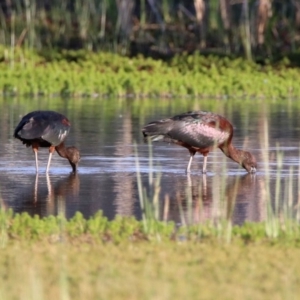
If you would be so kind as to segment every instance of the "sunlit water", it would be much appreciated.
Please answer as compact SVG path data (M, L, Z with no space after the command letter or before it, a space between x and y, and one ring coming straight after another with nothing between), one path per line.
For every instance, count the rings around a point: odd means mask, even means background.
M0 103L1 109L0 121L1 127L0 131L2 146L0 150L0 179L1 205L17 212L26 212L43 216L64 214L70 219L78 210L87 218L100 210L111 220L115 215L132 216L141 219L143 212L140 201L137 180L141 179L144 196L157 202L157 214L161 220L172 220L179 224L186 224L231 218L235 224L241 224L246 221L261 221L266 219L270 206L276 214L288 214L293 217L298 217L299 130L300 126L297 102L284 101L250 100L165 100L155 99L151 100L77 99L2 99ZM248 174L219 150L212 151L208 158L208 174L201 175L203 157L197 153L193 160L191 176L186 176L185 171L189 157L188 151L182 147L161 143L154 143L151 148L144 143L141 131L142 126L150 121L171 116L194 109L208 110L224 115L233 123L235 130L233 142L237 148L246 149L254 154L258 161L258 172L253 175ZM39 175L35 173L34 155L31 149L12 137L14 129L23 115L36 109L51 109L66 114L72 123L72 128L66 142L67 145L74 145L80 149L82 157L77 175L70 174L71 169L67 161L55 154L52 159L49 175L44 174L49 153L45 148L39 150Z

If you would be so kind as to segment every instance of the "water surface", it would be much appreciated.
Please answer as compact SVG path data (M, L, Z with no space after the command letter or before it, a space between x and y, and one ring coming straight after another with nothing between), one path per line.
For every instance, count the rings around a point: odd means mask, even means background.
M164 100L160 99L145 100L95 99L5 99L1 100L0 133L2 144L0 151L0 182L2 205L10 207L15 211L45 216L63 213L69 218L78 210L87 218L100 210L111 220L116 214L141 218L142 214L136 178L140 176L142 184L148 197L152 199L154 194L158 192L158 214L160 219L173 220L180 224L227 218L232 218L235 224L241 224L246 221L260 221L265 219L270 206L275 213L288 213L298 218L299 142L300 121L298 116L299 106L296 101L245 100L187 99ZM144 143L141 131L142 126L151 121L195 109L209 110L224 115L233 123L235 131L233 142L237 148L246 149L254 154L258 160L258 172L254 175L248 174L238 165L223 155L219 149L211 152L208 158L208 172L205 176L201 174L203 158L198 154L194 158L191 175L187 177L185 170L189 157L188 151L182 147L156 142L151 149ZM39 150L39 175L35 174L34 156L32 150L12 137L14 129L24 114L37 109L51 109L66 114L72 123L72 128L66 142L67 145L74 145L80 149L82 157L77 175L70 174L71 169L67 161L56 154L53 156L49 175L44 174L49 153L46 148ZM159 178L160 190L154 187ZM138 153L138 170L136 161L135 148ZM282 166L279 165L282 154Z

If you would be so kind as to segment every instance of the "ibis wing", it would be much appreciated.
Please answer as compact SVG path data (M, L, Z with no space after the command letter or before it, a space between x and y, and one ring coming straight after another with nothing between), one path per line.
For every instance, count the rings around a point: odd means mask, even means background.
M191 111L186 113L175 116L171 118L152 122L147 125L143 128L143 133L145 137L149 137L154 141L162 140L163 141L176 143L187 146L203 149L222 144L229 139L232 132L232 126L226 119L219 115L210 112L198 111Z
M70 129L70 125L67 119L62 119L61 115L57 114L42 112L38 113L34 112L25 116L21 121L17 127L15 131L14 136L23 140L28 140L39 139L41 138L46 141L53 145L58 145L65 139L68 134Z
M200 148L205 148L210 147L224 143L229 137L229 133L221 130L215 127L208 124L198 122L192 123L179 122L175 122L175 126L168 132L168 136L175 141L179 141L190 146Z
M170 119L162 119L164 120L154 121L150 123L145 126L144 127L142 131L145 138L149 138L153 141L168 141L168 132L171 130L172 126L172 120Z
M49 125L45 130L42 136L41 135L42 138L50 143L55 146L59 145L60 143L64 141L69 132L70 128L71 127L61 126L56 126L59 124L52 124L54 125Z
M46 130L49 125L48 122L39 122L34 118L23 118L17 127L15 131L15 132L14 136L17 137L28 140L39 138L41 137Z

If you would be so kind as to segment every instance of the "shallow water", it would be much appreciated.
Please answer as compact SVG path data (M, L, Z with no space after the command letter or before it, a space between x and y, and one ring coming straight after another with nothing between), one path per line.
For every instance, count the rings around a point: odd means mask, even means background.
M87 218L100 210L111 220L116 215L142 217L137 181L139 175L147 197L152 198L157 192L157 213L160 219L173 221L182 224L231 218L235 224L241 224L246 221L261 221L266 219L271 207L273 212L287 215L294 218L298 217L299 141L300 120L298 116L299 106L296 101L220 100L211 99L207 100L184 99L168 100L155 99L151 100L77 99L60 99L1 99L0 133L2 144L0 151L0 184L2 203L5 207L10 207L17 212L26 212L43 216L62 213L69 218L78 210ZM141 132L142 126L150 121L171 116L194 109L208 110L224 115L233 123L235 130L233 142L237 148L246 149L254 154L258 160L258 172L253 175L246 172L217 149L210 153L208 160L208 174L201 175L202 157L197 153L193 161L191 176L186 176L185 170L189 157L188 151L182 147L161 143L154 143L151 149L143 140ZM39 150L39 175L35 173L34 155L31 149L12 137L14 129L23 115L36 109L47 109L56 110L67 115L73 126L65 143L79 148L82 156L77 176L70 174L71 169L67 161L55 154L52 159L49 175L44 174L49 153L45 148ZM138 152L138 166L136 161L135 144ZM280 167L279 158L283 155L282 167ZM158 180L160 189L154 187Z

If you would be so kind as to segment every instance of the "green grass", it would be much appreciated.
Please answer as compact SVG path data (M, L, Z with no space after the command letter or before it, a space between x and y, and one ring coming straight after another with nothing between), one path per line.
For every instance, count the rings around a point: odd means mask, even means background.
M254 97L263 98L291 98L300 96L300 88L297 82L300 72L298 68L292 68L287 59L275 65L260 65L240 59L219 58L214 56L205 57L198 55L189 56L185 55L174 57L171 61L165 62L158 60L146 59L142 57L132 58L123 57L119 55L108 53L94 53L86 51L71 51L53 52L40 54L20 49L10 50L3 48L0 52L0 92L5 95L54 96L58 95L78 97L84 96L103 97L111 96L118 97L134 97L138 98L151 97L213 97L226 98L230 97L250 99Z
M122 243L117 246L113 244L96 244L91 241L78 240L72 244L60 244L36 243L32 245L15 242L8 248L0 250L0 275L1 281L0 294L1 299L183 299L297 299L300 291L299 283L300 277L300 265L298 257L299 249L294 247L288 248L262 244L248 246L232 245L228 246L215 243L177 243L173 242L157 243L142 242L138 243Z
M233 227L231 243L227 242L217 228L208 224L201 225L201 236L199 236L199 226L186 228L183 232L176 232L173 224L159 222L160 226L156 226L156 235L147 234L143 229L142 223L131 218L118 217L111 222L100 214L86 220L79 214L67 222L62 217L32 218L25 214L13 216L11 212L1 212L0 274L0 299L183 299L295 299L300 291L299 282L300 278L299 245L299 225L295 225L294 231L280 230L280 235L275 239L268 238L263 224L246 224L240 227ZM156 237L158 233L162 237L159 242ZM182 238L184 232L186 238Z

